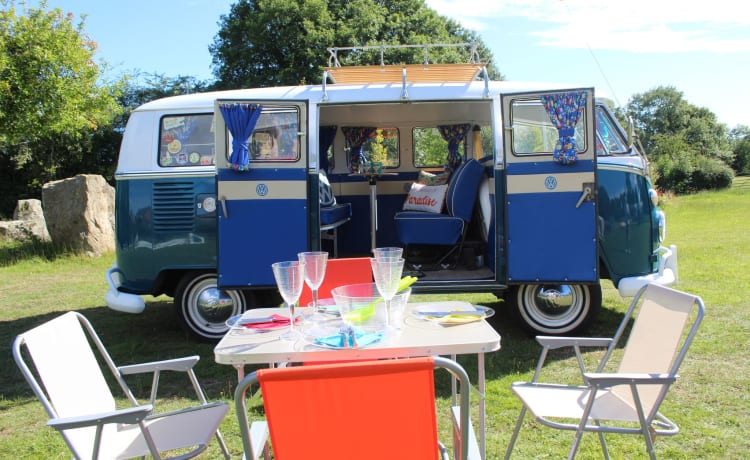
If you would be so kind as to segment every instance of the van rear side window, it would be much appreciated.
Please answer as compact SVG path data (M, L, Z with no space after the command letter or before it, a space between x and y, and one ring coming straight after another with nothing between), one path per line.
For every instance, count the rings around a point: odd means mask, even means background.
M215 152L214 147L213 114L186 114L184 115L170 115L162 117L160 125L159 160L159 166L166 167L203 166L214 165Z

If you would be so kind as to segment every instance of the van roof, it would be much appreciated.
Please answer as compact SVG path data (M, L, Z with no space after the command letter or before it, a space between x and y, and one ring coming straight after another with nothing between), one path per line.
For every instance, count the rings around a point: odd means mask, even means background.
M153 111L172 110L179 111L212 110L216 100L273 100L306 101L320 105L346 103L438 101L443 100L480 100L500 94L578 88L583 87L556 83L501 81L490 81L486 83L478 80L470 82L452 82L408 83L404 86L400 83L331 84L325 85L287 86L231 90L199 93L168 97L152 101L138 107L135 111ZM403 97L405 89L407 96Z

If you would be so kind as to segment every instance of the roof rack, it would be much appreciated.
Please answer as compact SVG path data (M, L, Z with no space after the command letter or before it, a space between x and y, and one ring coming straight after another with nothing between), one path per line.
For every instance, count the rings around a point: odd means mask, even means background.
M353 84L402 83L401 99L408 99L407 83L433 83L456 82L470 82L476 80L481 74L485 83L485 97L489 97L489 80L485 65L479 59L477 51L477 43L459 43L452 44L398 45L389 45L350 47L340 47L328 48L329 55L329 66L325 68L322 79L323 91L323 101L327 100L326 84L328 80L335 84ZM429 47L468 47L470 51L469 63L447 64L430 64L428 60L428 51ZM380 65L373 65L342 67L338 59L338 51L363 51L370 49L380 49ZM424 60L422 64L385 64L384 57L386 49L404 49L407 48L424 48Z

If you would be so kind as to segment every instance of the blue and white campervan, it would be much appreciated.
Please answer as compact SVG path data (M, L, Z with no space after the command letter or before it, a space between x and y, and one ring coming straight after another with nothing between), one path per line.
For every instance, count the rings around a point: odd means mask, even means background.
M502 297L531 331L546 334L568 334L587 326L601 306L600 279L610 279L623 296L631 296L646 282L672 284L677 277L676 248L662 246L665 222L649 177L647 163L593 89L489 80L481 63L328 68L322 85L246 89L170 97L147 103L132 112L123 137L116 175L116 263L108 273L107 305L116 310L137 313L146 307L141 295L172 295L181 325L197 339L216 340L226 332L225 320L245 309L279 302L270 264L296 258L297 252L324 249L334 257L367 256L375 246L404 246L409 269L421 276L412 289L418 293L490 292Z

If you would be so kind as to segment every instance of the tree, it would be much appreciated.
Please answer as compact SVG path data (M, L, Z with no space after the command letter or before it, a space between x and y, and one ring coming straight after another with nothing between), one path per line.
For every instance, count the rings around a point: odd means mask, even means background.
M92 153L85 149L86 142L81 142L87 135L106 129L113 118L120 110L116 99L118 86L99 85L100 67L92 60L97 45L84 32L83 21L74 26L72 14L64 14L59 8L46 12L46 2L41 2L39 8L24 8L20 15L12 1L3 0L4 9L0 13L0 133L0 215L12 211L16 198L39 197L42 183L59 178L62 169L69 171L77 168L60 168L66 162L73 164L88 163L82 158Z
M687 102L683 97L683 93L670 86L660 86L645 93L634 95L627 105L627 112L633 116L636 130L646 150L650 155L657 156L664 154L673 155L680 152L660 150L657 140L657 135L681 135L690 147L691 151L697 154L720 159L725 162L730 162L732 156L727 139L727 133L726 126L718 122L715 114L705 108L695 106Z
M728 139L726 126L718 122L715 114L707 109L689 104L683 97L683 93L670 86L661 86L644 93L633 96L627 106L626 111L633 116L636 131L646 151L654 160L652 164L656 178L656 183L659 187L679 193L684 193L706 189L728 187L731 183L734 154Z
M739 174L750 174L750 127L742 125L739 125L730 132L730 140L734 157L732 165L733 169Z
M219 31L209 48L213 56L213 67L219 89L321 83L323 68L329 64L328 48L338 46L388 45L477 42L479 55L487 64L491 78L503 78L491 62L492 54L476 33L463 29L457 22L440 16L433 10L427 8L422 0L240 0L231 7L230 13L221 17ZM456 48L434 48L429 55L431 62L467 62L470 56ZM423 61L423 50L418 48L389 52L386 63L418 63ZM380 51L367 52L349 52L341 64L379 64Z

